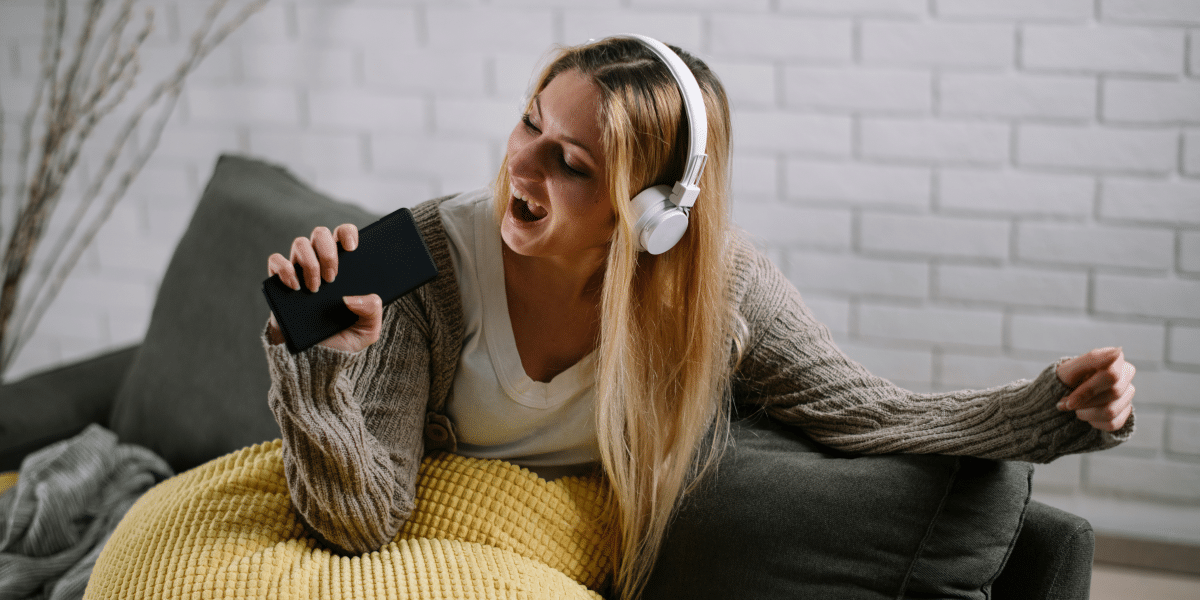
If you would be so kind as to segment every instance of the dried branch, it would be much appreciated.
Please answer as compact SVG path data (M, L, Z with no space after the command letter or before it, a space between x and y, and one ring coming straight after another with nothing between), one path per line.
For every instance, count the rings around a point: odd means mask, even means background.
M18 159L18 183L14 193L18 203L16 207L18 220L21 207L20 199L27 197L27 186L28 162L32 154L34 125L41 108L44 90L54 79L58 69L56 49L61 42L65 26L65 5L63 1L47 0L43 41L40 57L42 72L32 98L30 108L27 112L22 127L21 136L22 144ZM7 227L0 232L4 234L6 245L11 235ZM8 273L7 259L0 266L0 272ZM6 251L5 258L9 255Z
M93 79L98 78L101 82L107 77L120 48L120 42L123 38L125 29L133 17L133 6L134 0L124 0L115 20L97 39L95 51L88 52L85 58L86 62L81 72L80 89L85 90L93 90L93 92L84 92L81 97L86 96L89 100L84 102L84 106L94 98L94 90L102 89L102 85L93 85ZM87 111L85 107L80 111Z
M147 10L147 21L124 50L120 42L131 18L133 0L124 0L118 15L105 34L92 38L105 0L92 0L70 64L59 79L66 9L65 0L47 0L46 35L43 46L43 78L26 123L22 157L31 156L33 121L41 110L44 91L49 90L46 126L41 143L41 162L28 188L22 180L16 197L24 199L4 256L4 285L0 290L0 373L7 369L30 337L76 264L154 152L180 96L185 79L214 48L270 0L252 0L218 28L217 19L228 0L214 0L193 35L186 56L166 79L156 85L119 129L98 171L94 174L44 268L30 293L24 295L18 315L13 313L18 286L66 180L97 123L124 101L139 70L138 53L150 30L152 15ZM134 153L129 163L90 220L84 223L125 151ZM133 134L149 111L157 110L146 142L140 149L133 146ZM27 165L23 163L19 173L25 177ZM74 237L81 226L83 234Z
M34 97L23 127L19 172L18 199L27 198L28 204L19 204L12 231L8 238L2 266L4 278L0 288L0 340L6 339L8 331L8 323L16 304L21 276L32 254L30 232L30 205L37 205L40 187L35 177L33 184L27 184L26 174L33 147L33 124L41 110L42 99L46 86L50 87L51 98L55 97L58 88L57 73L62 54L61 46L66 24L66 0L47 0L47 15L41 59L42 65L42 77L35 89ZM48 159L44 152L39 162L38 173L44 171ZM51 133L49 125L40 146L46 147L45 139L50 137Z
M4 166L3 156L7 141L6 137L5 124L6 117L2 99L3 97L3 86L0 85L0 232L3 230L4 216L4 198L7 190L4 184ZM4 82L0 81L0 84Z

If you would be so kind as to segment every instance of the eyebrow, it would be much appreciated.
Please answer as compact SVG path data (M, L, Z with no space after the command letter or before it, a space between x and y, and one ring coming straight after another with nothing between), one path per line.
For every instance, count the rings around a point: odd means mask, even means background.
M575 138L568 136L563 136L564 140L585 151L592 162L597 162L596 154L586 145L581 141ZM540 116L542 113L542 109L540 103L540 94L534 96L534 103Z

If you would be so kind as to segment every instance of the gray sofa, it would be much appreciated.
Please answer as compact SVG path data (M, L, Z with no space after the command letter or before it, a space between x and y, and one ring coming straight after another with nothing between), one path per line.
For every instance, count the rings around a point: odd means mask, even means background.
M754 414L746 414L734 424L734 444L716 471L688 497L671 530L645 598L916 598L1075 599L1088 597L1093 546L1092 529L1086 520L1029 499L1031 464L936 456L859 457L836 452ZM16 470L26 454L99 423L116 432L122 442L146 445L181 472L240 447L278 437L278 429L266 406L267 370L258 336L268 313L260 291L266 255L287 249L295 235L306 235L315 224L369 223L378 216L333 200L302 183L280 167L241 157L223 156L163 279L146 337L140 345L47 371L0 387L0 471Z

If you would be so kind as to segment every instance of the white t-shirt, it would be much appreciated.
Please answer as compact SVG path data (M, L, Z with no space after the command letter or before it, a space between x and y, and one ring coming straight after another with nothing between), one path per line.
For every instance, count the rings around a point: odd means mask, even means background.
M494 219L491 191L484 189L465 193L442 203L439 208L448 237L463 304L465 336L462 353L446 412L455 424L459 454L476 457L503 459L528 468L548 478L581 471L600 461L593 414L594 400L595 356L591 353L547 383L535 381L526 375L517 350L507 306L499 227Z

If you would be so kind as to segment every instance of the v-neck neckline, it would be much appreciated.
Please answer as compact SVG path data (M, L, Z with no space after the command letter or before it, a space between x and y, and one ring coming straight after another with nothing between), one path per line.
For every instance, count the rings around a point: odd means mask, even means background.
M489 202L479 202L476 208L475 244L477 251L478 278L483 289L495 290L494 297L484 298L483 324L490 358L502 388L514 401L531 408L549 408L557 405L594 383L595 351L590 352L570 367L554 376L549 382L540 382L530 378L525 371L517 348L508 306L502 253L503 243Z

